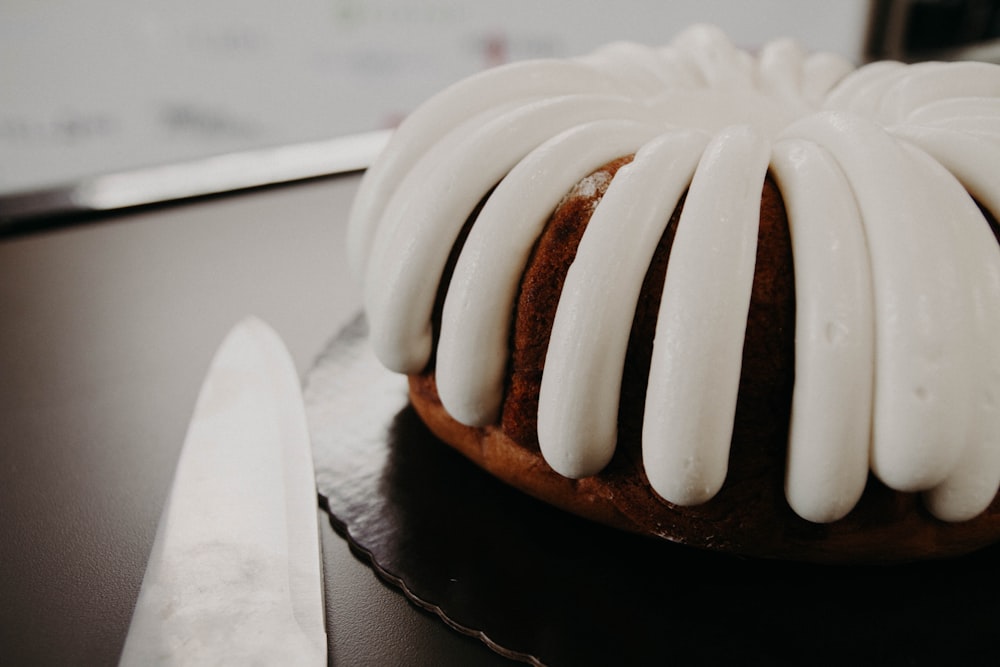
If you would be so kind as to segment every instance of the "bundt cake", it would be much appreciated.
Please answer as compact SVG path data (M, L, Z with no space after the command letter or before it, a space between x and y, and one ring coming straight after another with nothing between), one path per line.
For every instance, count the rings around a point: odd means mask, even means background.
M692 545L756 556L821 561L890 561L962 554L1000 540L1000 237L1000 66L982 63L874 63L856 68L838 55L807 52L791 40L774 40L754 54L736 48L718 28L696 25L662 49L618 42L581 58L522 62L488 70L445 89L406 118L360 185L350 216L348 247L353 271L362 278L371 345L386 368L409 375L411 402L433 433L498 478L563 509L624 529Z

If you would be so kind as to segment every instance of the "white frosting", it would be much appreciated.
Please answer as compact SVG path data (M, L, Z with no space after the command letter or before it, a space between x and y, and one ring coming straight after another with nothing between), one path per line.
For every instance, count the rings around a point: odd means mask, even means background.
M875 120L885 124L897 123L924 106L940 101L961 97L995 97L1000 95L1000 68L992 64L972 62L945 63L930 62L908 66L906 76L900 77L881 96Z
M1000 173L1000 139L985 138L949 128L928 127L907 125L889 128L893 135L917 146L929 154L957 178L972 196L991 211L1000 211L1000 188L996 188L996 175Z
M769 145L746 125L722 132L707 147L695 173L682 211L669 262L656 326L643 423L643 463L652 488L664 498L678 505L699 504L712 498L725 481L738 390L745 330L754 270L762 186L769 158Z
M935 195L933 179L925 178L901 144L872 122L852 114L826 112L805 118L788 129L788 135L810 138L828 149L844 170L860 208L871 260L876 321L875 388L873 410L871 468L889 487L912 492L931 488L948 476L964 445L972 387L968 379L974 372L970 285L948 207Z
M652 120L651 110L621 97L590 95L554 97L533 101L481 124L474 121L457 128L458 141L443 141L425 154L391 197L372 245L365 281L365 307L372 326L372 345L377 356L391 370L406 373L420 372L428 361L432 345L431 316L438 285L452 247L464 223L482 196L527 154L550 137L576 125L601 119L630 118Z
M800 96L805 102L815 107L821 106L830 90L840 81L846 80L847 75L853 70L852 64L836 54L817 52L809 55L803 63L802 68Z
M957 463L942 482L924 495L933 514L951 521L972 518L986 507L996 494L1000 478L1000 468L997 464L1000 448L1000 340L997 336L1000 324L1000 250L981 212L962 186L944 169L927 155L914 148L906 147L915 166L926 175L925 182L934 199L942 204L942 209L950 212L949 221L954 221L954 236L960 244L958 261L965 267L969 282L968 288L971 299L970 330L972 367L967 378L972 390L967 440Z
M497 420L507 362L511 313L528 256L551 213L565 192L593 171L613 159L632 153L658 133L655 126L630 121L610 120L588 123L568 130L539 146L515 167L496 188L476 220L457 263L444 305L436 369L437 388L443 405L458 421L479 427Z
M542 378L538 424L541 453L556 472L575 478L599 473L615 453L622 367L637 299L650 259L677 201L690 185L670 257L656 330L643 427L643 464L654 491L676 504L702 503L716 494L726 478L754 262L761 188L770 168L788 210L796 283L795 381L785 491L792 509L817 523L840 519L855 506L870 470L893 490L923 492L929 511L950 522L973 518L991 502L1000 484L1000 301L1000 249L973 198L995 214L1000 206L1000 67L975 63L873 63L857 69L832 54L810 54L788 39L771 42L755 56L735 48L716 28L699 26L657 49L619 42L577 60L526 62L488 71L443 91L409 117L363 182L350 217L349 248L354 270L364 277L365 301L376 354L394 371L421 372L432 353L431 315L445 263L469 215L492 189L461 250L444 304L435 372L444 408L461 422L478 427L496 421L502 401L513 305L526 261L552 210L574 184L610 160L635 152L635 159L616 173L588 224L560 297Z
M795 380L789 436L786 493L789 504L799 515L816 522L835 521L848 513L862 495L867 480L873 392L874 319L870 265L860 213L847 180L829 152L806 140L788 139L774 144L771 163L772 173L784 199L792 244L796 290L796 339Z
M582 477L598 473L611 459L616 446L619 397L630 328L620 323L632 321L645 274L671 213L690 182L707 139L701 133L677 130L645 144L630 164L621 168L594 212L565 281L554 320L539 396L538 427L539 444L546 460L559 473L569 477ZM621 222L629 220L628 233L622 233Z
M871 115L876 107L878 98L889 82L897 78L906 68L905 64L894 61L876 61L863 66L841 79L837 84L821 101L820 106L829 109L848 110Z
M808 54L796 41L788 39L780 39L765 45L758 57L758 77L760 89L767 94L783 100L788 100L797 106L802 86L803 64Z
M612 93L624 91L621 83L592 68L570 61L547 60L525 62L488 70L453 85L432 98L406 118L394 133L393 139L373 165L369 168L352 204L348 234L349 262L357 275L363 271L373 237L386 203L405 175L428 149L457 126L485 111L517 101L543 96L578 93Z

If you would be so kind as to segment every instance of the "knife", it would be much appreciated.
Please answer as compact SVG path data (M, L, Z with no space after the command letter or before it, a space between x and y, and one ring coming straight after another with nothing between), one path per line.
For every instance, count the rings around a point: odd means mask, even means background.
M326 665L327 657L316 491L308 432L297 373L289 353L276 332L258 318L244 319L229 333L215 355L199 395L160 522L122 654L120 665Z

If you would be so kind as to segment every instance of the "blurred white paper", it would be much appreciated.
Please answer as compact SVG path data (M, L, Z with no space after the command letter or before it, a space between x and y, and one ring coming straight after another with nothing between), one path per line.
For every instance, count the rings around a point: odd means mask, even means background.
M868 1L776 0L752 2L697 0L623 0L612 4L571 0L479 2L452 0L291 0L287 2L248 0L6 0L0 4L0 195L72 183L90 176L229 153L325 139L390 127L422 100L445 85L484 68L516 59L581 54L611 40L626 39L663 44L693 22L720 24L740 46L752 48L773 37L794 36L810 48L835 51L855 61L861 59L869 9Z

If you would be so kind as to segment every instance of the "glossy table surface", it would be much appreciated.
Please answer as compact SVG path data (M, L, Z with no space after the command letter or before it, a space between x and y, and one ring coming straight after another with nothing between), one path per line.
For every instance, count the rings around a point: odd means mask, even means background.
M358 292L347 272L344 248L346 215L358 177L345 176L131 212L0 240L0 514L4 523L0 548L0 665L104 665L117 663L194 400L213 351L233 324L250 313L266 320L284 337L303 377L326 342L359 308ZM331 663L349 665L469 665L510 664L477 641L456 633L437 618L419 610L362 564L321 514Z

